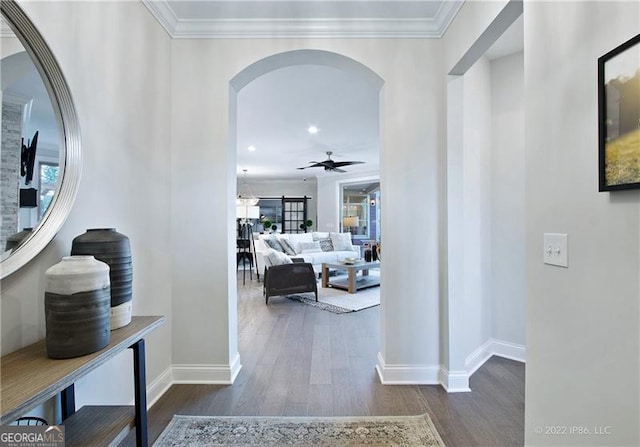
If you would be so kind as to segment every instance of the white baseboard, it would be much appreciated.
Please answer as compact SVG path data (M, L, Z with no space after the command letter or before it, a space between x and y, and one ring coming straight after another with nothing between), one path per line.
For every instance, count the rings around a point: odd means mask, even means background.
M147 386L147 408L149 408L158 401L161 396L174 384L211 384L232 385L241 369L240 356L238 352L230 365L173 365L168 368L157 378Z
M526 346L498 340L493 340L493 349L494 355L516 361L523 363L526 363Z
M439 373L439 384L449 393L468 392L472 391L469 387L469 374L465 371L448 371L448 369L441 365Z
M484 344L474 351L471 355L466 358L465 363L466 371L469 377L486 362L493 354L493 344L491 339L484 343Z
M489 359L494 355L524 363L526 359L526 350L525 346L499 340L491 339L471 354L465 361L466 371L449 371L445 366L387 364L380 352L377 357L376 371L382 384L393 385L434 385L439 384L449 393L471 391L469 387L469 377ZM183 364L173 365L166 370L147 387L147 395L148 407L152 406L173 384L215 384L228 385L233 384L242 367L240 363L240 357L238 352L230 365L195 365Z
M468 357L465 361L465 365L466 371L448 371L447 367L441 366L439 374L439 382L448 393L460 392L467 392L471 391L469 384L469 377L475 372L494 355L525 363L525 358L526 350L525 346L494 339L490 339L481 346Z
M240 362L240 356L237 352L233 360L230 365L231 377L230 376L231 382L229 383L233 384L242 367L241 363Z
M230 365L195 365L183 364L173 365L172 369L173 383L178 384L214 384L229 385L233 383L238 374L241 369L240 358L237 353Z
M493 356L497 356L524 363L526 360L526 347L518 344L494 339L490 339L470 355L466 360L465 365L469 376L479 369L487 360Z
M172 367L170 366L157 378L153 382L147 386L147 408L149 408L156 403L159 398L167 391L173 383L172 371Z
M405 384L421 384L430 385L439 383L438 374L441 366L435 366L425 365L421 366L407 365L387 365L381 353L378 353L378 361L376 368L378 375L382 384L396 385Z

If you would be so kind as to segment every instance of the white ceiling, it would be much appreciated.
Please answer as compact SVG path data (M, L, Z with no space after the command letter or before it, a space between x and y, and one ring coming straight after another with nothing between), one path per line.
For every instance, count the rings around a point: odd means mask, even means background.
M335 161L355 160L366 162L361 165L355 165L344 168L349 172L371 171L379 169L379 92L375 87L363 82L353 74L332 67L316 65L302 65L279 69L257 78L241 90L238 96L237 144L238 150L238 173L246 169L249 177L310 178L319 175L330 175L321 168L298 170L312 162L324 161L327 157L325 152L331 150ZM314 125L319 130L315 135L308 133L308 127ZM252 152L247 149L252 145L257 149Z
M379 117L378 92L347 73L327 66L290 66L271 72L256 79L241 90L238 96L237 138L238 160L237 173L241 176L244 169L248 178L302 179L333 174L318 168L301 170L295 169L327 159L326 151L333 151L332 159L336 161L356 160L366 163L345 168L350 173L378 170L379 166ZM142 0L156 18L173 38L276 37L406 37L437 38L442 36L464 1L452 0L327 0L319 1L297 0L258 0L197 1L185 0ZM497 42L487 54L490 59L504 56L522 48L522 21ZM318 126L319 132L313 136L306 131L310 125ZM247 151L248 146L255 146L255 152Z

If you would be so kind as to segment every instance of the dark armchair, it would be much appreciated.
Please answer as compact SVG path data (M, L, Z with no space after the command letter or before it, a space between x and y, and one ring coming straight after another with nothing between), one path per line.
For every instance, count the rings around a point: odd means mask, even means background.
M289 264L274 265L265 270L263 285L263 291L267 305L270 296L278 296L309 292L315 292L315 301L318 301L317 280L311 263L305 263L296 262Z

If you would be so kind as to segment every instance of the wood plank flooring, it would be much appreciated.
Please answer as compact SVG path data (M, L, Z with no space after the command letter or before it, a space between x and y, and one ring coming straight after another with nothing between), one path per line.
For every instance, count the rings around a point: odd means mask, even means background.
M239 348L243 367L233 386L201 385L173 385L149 411L149 440L155 440L175 414L197 415L308 416L418 415L428 411L447 447L494 446L499 447L524 445L524 364L494 356L470 378L472 392L448 394L439 386L381 386L374 367L378 350L379 307L347 314L335 314L281 297L274 297L265 306L260 284L254 279L242 286L241 272L238 287ZM121 445L136 445L131 434Z

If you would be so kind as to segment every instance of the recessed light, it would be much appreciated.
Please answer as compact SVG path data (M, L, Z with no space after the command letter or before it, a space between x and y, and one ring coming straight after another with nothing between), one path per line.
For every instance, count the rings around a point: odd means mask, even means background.
M254 146L250 146L246 149L248 149L248 151L252 152L256 150L256 147Z
M316 134L318 132L318 128L315 126L311 126L308 128L308 132L311 134Z

